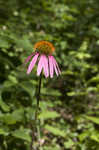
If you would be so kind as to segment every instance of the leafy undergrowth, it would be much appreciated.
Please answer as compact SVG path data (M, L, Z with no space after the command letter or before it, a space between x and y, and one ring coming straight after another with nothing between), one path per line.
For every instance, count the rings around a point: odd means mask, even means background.
M36 108L36 92L38 84L38 78L36 75L36 66L30 75L26 74L27 66L23 66L25 58L33 52L33 44L38 41L43 40L47 40L53 43L56 48L54 55L60 66L62 72L61 76L50 79L46 79L43 77L41 92L40 109L39 115L40 123L40 130L41 136L40 143L43 150L99 150L99 23L98 19L99 13L99 9L98 0L82 0L76 1L71 0L69 1L63 0L61 3L57 0L52 1L52 0L45 1L41 0L35 1L30 0L24 1L8 0L6 3L2 0L0 2L0 150L30 150L31 135L30 137L31 127L34 123L34 116ZM36 145L38 141L34 140L34 144Z

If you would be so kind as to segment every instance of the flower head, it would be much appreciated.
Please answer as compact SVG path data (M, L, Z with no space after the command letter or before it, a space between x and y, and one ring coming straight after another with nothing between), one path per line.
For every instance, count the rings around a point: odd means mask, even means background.
M47 55L48 55L53 53L55 49L53 45L51 45L53 44L47 41L39 41L41 42L37 42L34 46L34 49L40 51L38 52L43 53Z
M55 72L57 76L61 73L61 72L57 63L54 57L53 55L52 57L52 53L53 53L55 49L53 45L51 45L53 44L47 41L39 41L41 42L37 42L34 46L34 50L36 51L29 56L28 57L25 61L26 64L31 58L32 58L32 59L29 65L27 70L27 74L29 74L32 70L38 59L37 73L38 77L41 73L43 69L44 74L46 78L49 76L52 78L53 78L54 72ZM33 56L33 58L31 57Z

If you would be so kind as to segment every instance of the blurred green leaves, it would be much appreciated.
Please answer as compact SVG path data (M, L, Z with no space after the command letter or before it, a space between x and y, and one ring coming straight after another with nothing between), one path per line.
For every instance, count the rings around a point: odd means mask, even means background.
M45 1L41 0L37 1L27 0L28 1L10 0L5 2L2 0L0 2L0 150L29 150L30 140L31 142L30 130L34 123L34 117L36 106L36 98L37 94L38 78L36 75L36 66L29 76L25 73L28 65L24 66L23 65L25 58L33 52L33 46L35 42L42 40L47 40L53 43L55 47L55 51L54 55L60 66L62 73L60 77L55 76L51 79L43 79L41 94L39 117L41 124L40 126L41 130L41 141L44 140L44 143L41 142L43 150L58 150L62 149L83 150L99 150L99 110L99 39L99 9L98 0L90 0L68 1L64 0L62 1L54 0L56 1L49 0Z

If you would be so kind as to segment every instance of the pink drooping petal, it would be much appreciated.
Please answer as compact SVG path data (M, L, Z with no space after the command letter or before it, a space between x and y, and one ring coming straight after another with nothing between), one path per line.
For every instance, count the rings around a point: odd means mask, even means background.
M24 63L25 64L27 64L33 55L35 55L35 53L32 53L31 55L27 57Z
M45 55L41 56L43 57L44 65L43 66L44 72L46 79L49 75L49 71L48 64L48 59Z
M54 57L52 55L52 58L54 69L56 73L57 77L61 72L57 63Z
M39 55L39 53L36 53L32 60L31 61L28 68L27 73L28 74L31 72L36 62Z
M57 77L59 75L58 71L56 67L56 65L53 61L54 69L55 70Z
M61 74L60 68L59 68L58 64L54 58L54 61L58 70L59 74Z
M54 70L53 61L53 57L52 56L48 56L49 61L49 65L50 77L53 78Z
M40 58L37 69L37 76L39 76L42 70L43 66L43 58L41 54Z
M44 71L44 74L46 78L49 76L48 64L48 60L46 56L45 55L41 55L38 65L37 72L38 77L39 76L43 68Z

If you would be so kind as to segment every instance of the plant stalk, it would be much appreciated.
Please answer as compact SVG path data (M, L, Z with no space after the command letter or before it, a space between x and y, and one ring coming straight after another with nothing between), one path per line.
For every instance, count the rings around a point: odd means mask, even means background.
M40 96L41 88L42 74L40 76L38 87L37 98L37 102L35 116L35 127L33 128L32 126L32 139L30 145L30 150L37 150L39 149L35 147L34 149L33 144L33 143L35 135L34 134L35 130L33 129L37 129L38 124L37 120L38 122L38 114L39 108ZM39 134L40 136L40 133Z

